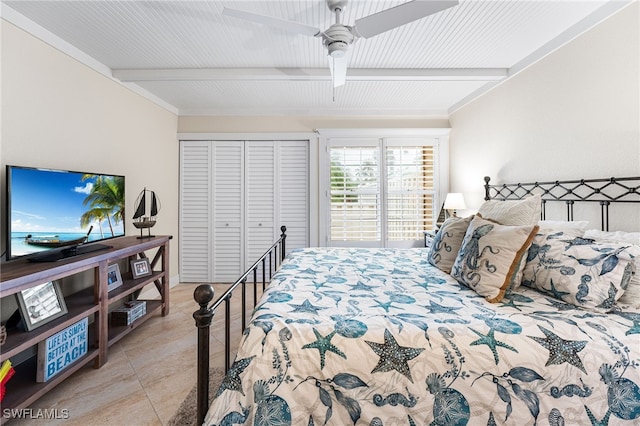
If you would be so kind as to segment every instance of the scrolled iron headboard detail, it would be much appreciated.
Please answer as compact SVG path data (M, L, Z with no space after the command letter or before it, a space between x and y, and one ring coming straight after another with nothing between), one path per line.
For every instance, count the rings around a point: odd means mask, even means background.
M567 220L573 220L573 207L575 202L598 202L601 207L601 226L604 231L609 229L609 204L614 203L640 203L640 177L632 177L572 180L543 182L504 184L491 185L489 176L484 177L485 185L485 200L495 199L502 200L514 200L521 199L529 195L540 194L542 199L541 219L545 219L545 208L547 202L564 202L567 206Z

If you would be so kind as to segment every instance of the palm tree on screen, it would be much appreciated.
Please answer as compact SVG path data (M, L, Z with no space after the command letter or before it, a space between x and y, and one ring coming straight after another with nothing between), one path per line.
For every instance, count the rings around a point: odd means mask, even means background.
M124 219L124 179L120 177L108 177L100 175L85 174L82 178L83 181L90 179L95 179L92 189L83 202L84 205L88 205L89 209L81 217L81 226L87 226L94 220L98 222L102 233L102 227L101 223L106 219L109 225L111 236L115 235L113 228L113 223L117 224Z

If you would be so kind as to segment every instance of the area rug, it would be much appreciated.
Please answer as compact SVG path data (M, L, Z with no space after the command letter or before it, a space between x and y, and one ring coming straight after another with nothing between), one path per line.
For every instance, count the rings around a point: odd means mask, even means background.
M196 386L194 386L171 419L170 419L166 426L187 426L196 425L196 413L197 409L196 396ZM210 368L209 387L209 396L210 402L217 391L224 376L224 368Z

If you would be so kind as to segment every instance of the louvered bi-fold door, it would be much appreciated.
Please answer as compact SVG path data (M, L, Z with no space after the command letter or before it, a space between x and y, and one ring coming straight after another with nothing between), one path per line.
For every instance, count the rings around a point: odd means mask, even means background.
M287 252L294 248L309 247L309 192L309 145L291 141L283 141L278 144L277 154L279 159L278 182L278 211L281 219L276 226L276 233L280 233L280 225L287 225L287 237L286 242Z
M245 154L246 161L247 245L245 268L251 266L271 245L280 234L280 226L285 225L287 229L287 251L295 248L308 247L309 243L309 144L298 141L256 141L246 143Z
M245 269L252 265L273 243L275 232L275 219L278 215L275 208L278 195L276 188L277 167L275 154L276 144L272 141L250 141L245 143L246 173L245 177L246 187L246 248Z
M181 281L186 282L232 282L266 250L280 234L280 225L287 225L287 249L309 246L309 144L301 141L208 141L204 142L182 141L181 146L181 228L180 237L181 259Z
M210 275L211 243L212 239L210 224L212 216L212 209L210 195L212 191L211 181L213 148L209 142L191 141L181 143L180 150L181 163L180 174L180 239L179 243L180 251L180 274L182 282L192 282L205 281Z
M245 190L244 181L245 172L244 153L245 148L244 144L233 141L214 141L213 176L213 271L212 282L233 282L242 273L244 230L244 223L243 219L245 207L244 194Z
M181 146L180 220L180 273L182 282L226 282L235 280L240 273L243 257L244 224L243 220L244 200L244 144L236 142L182 141Z

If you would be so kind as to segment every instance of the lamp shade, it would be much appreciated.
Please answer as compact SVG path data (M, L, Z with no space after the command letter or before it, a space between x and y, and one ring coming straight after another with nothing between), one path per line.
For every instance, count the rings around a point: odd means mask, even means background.
M463 195L462 193L448 193L445 200L444 205L444 209L451 210L466 209L466 206Z

